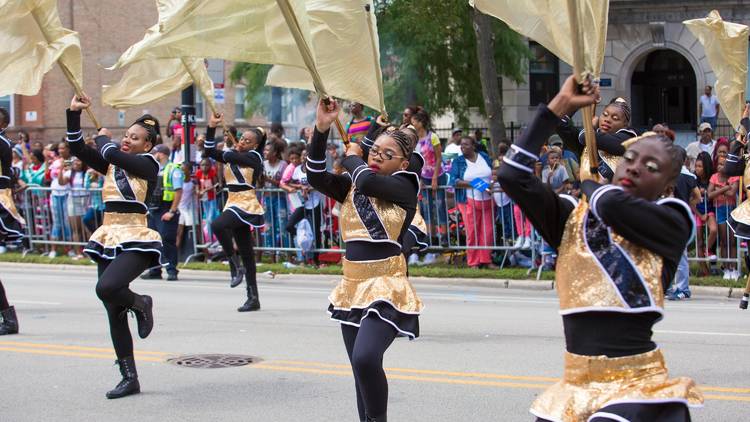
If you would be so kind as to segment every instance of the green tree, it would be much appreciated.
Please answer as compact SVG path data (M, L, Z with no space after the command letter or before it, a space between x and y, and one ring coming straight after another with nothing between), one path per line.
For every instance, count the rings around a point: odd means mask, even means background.
M310 94L307 90L273 88L265 85L266 79L271 68L271 65L241 62L235 64L230 74L230 80L234 83L240 83L244 84L246 88L245 109L247 115L243 117L251 117L255 114L270 115L272 122L280 122L282 113L281 106L281 97L284 92L292 92L292 103L305 103L309 100Z
M477 37L475 33L472 9L466 0L376 0L376 10L378 21L386 103L389 110L400 110L407 104L420 104L434 114L452 111L458 116L460 123L467 124L469 107L477 107L483 114L485 110L477 51ZM524 81L527 60L530 56L528 47L522 38L500 21L492 18L489 24L492 34L495 67L499 76L504 76L518 83Z

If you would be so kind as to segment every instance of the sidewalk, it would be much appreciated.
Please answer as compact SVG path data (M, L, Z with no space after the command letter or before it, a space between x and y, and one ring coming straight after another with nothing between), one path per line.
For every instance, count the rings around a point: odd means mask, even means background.
M546 291L554 289L553 282L549 280L522 280L500 279L467 278L409 277L414 285L432 285L466 287L479 287L505 289L532 290ZM0 262L0 274L3 268L10 268L14 269L31 268L39 269L42 265L45 270L56 271L68 271L96 273L96 267L91 265L74 265ZM179 274L180 282L189 282L194 281L227 283L228 275L227 271L217 271L181 269ZM273 279L281 280L305 278L320 281L328 281L333 284L341 278L336 275L304 274L277 274L272 277L263 270L263 265L258 265L258 280L262 283L271 283ZM690 286L693 296L724 298L740 298L743 292L741 288L702 286Z

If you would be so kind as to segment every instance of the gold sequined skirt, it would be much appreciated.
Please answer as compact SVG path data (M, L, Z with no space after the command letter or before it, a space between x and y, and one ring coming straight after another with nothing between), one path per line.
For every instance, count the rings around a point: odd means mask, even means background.
M147 227L147 218L145 214L131 213L123 213L105 212L102 224L92 235L84 250L94 261L109 260L115 259L118 254L128 251L132 251L150 254L153 256L151 267L161 266L162 246L162 241L159 233Z
M254 189L235 192L229 192L226 204L223 211L231 211L245 224L255 227L260 227L264 226L264 215L265 211L262 205L258 199Z
M585 421L594 413L605 406L618 403L651 403L680 402L692 406L701 406L704 397L692 379L684 377L669 379L662 352L657 349L646 353L626 357L610 358L603 356L587 356L565 353L565 369L563 379L549 388L535 400L531 408L531 413L540 418L555 421L574 422Z
M13 197L11 189L6 188L4 189L0 189L0 239L14 240L23 237L23 225L25 225L25 221L18 212Z
M343 278L329 296L330 303L329 310L333 319L343 323L358 326L362 319L373 314L394 326L400 335L414 338L418 336L418 316L423 308L422 302L407 277L407 267L403 254L385 259L373 261L350 261L343 258Z

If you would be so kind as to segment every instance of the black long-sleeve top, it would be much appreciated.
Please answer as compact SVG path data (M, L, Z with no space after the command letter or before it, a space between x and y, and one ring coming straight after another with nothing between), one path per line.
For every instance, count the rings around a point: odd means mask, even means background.
M157 182L159 166L154 157L149 154L133 154L122 152L118 146L107 136L101 135L95 138L97 148L95 149L85 144L80 126L81 111L73 111L69 109L65 112L67 116L67 138L71 152L87 165L100 173L106 175L111 164L118 167L132 175L147 181L147 193L143 204L131 202L110 200L105 202L105 212L138 213L146 213L149 201Z
M619 188L605 187L593 181L584 181L582 185L582 191L591 201L592 212L611 229L628 240L657 254L664 259L662 283L665 289L671 281L679 261L692 234L692 217L687 206L676 200L661 204L634 197ZM547 185L533 175L533 162L539 159L531 152L538 151L558 126L560 121L546 106L541 104L526 132L513 144L498 171L498 181L509 196L518 204L540 234L555 249L559 248L567 221L575 206L573 202L557 194ZM652 350L656 347L651 340L651 328L660 316L654 312L635 314L596 311L563 316L567 350L572 353L587 355L625 356Z
M597 129L595 133L597 149L616 156L621 156L625 153L625 148L622 143L638 135L633 128L623 128L613 133L608 133L602 132ZM585 136L583 131L575 127L570 117L564 116L559 122L556 132L562 138L566 148L575 151L578 155L582 154L585 143Z
M250 186L233 185L229 184L228 187L229 191L234 192L251 189L259 185L260 179L263 174L263 160L261 154L255 150L242 153L234 150L226 151L220 151L216 149L215 134L216 128L207 127L204 155L222 163L242 167L248 167L253 169L253 179Z
M5 137L4 129L0 131L0 189L6 189L11 187L11 182L14 177L14 169L12 166L12 144L10 140Z
M325 170L327 140L329 131L322 133L315 128L312 139L307 148L308 155L306 164L308 181L313 187L325 195L341 203L345 201L353 185L363 195L377 198L391 202L406 210L406 217L399 236L400 244L416 212L419 184L413 174L405 171L397 172L390 176L379 175L370 169L362 158L357 156L347 156L342 162L342 166L347 170L347 174L337 175ZM401 254L401 250L396 244L377 243L362 241L351 241L346 243L346 259L354 261L382 259Z
M746 163L743 157L746 150L745 145L738 141L733 141L730 147L730 150L725 163L724 170L723 170L726 175L730 177L737 176L743 176L745 171ZM746 133L750 133L750 119L746 118L741 119L741 124L745 129Z

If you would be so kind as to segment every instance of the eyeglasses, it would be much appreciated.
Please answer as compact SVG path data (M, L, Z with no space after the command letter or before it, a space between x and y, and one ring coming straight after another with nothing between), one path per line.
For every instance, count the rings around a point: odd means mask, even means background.
M369 154L374 157L378 156L385 161L389 161L395 158L404 158L403 156L399 156L388 150L381 151L379 147L374 146L370 148Z

